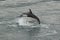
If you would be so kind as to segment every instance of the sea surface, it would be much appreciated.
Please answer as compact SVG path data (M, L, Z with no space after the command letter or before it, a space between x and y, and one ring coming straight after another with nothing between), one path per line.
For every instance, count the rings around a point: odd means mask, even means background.
M0 40L60 40L60 0L0 0ZM19 27L17 23L16 25L16 20L18 16L24 12L28 12L29 10L30 9L31 9L33 13L34 14L40 19L41 23L41 24L35 26L37 28L27 28L20 26ZM34 26L30 26L33 27L34 27Z

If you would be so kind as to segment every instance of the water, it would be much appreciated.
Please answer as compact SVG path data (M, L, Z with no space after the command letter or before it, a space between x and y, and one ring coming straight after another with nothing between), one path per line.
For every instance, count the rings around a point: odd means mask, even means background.
M0 40L60 40L60 8L59 4L60 6L60 1L58 0L59 1L53 0L47 0L49 1L45 0L26 0L25 1L23 0L18 1L20 0L14 0L16 1L10 0L11 1L7 0L5 1L0 1ZM41 24L39 25L34 26L37 28L27 28L27 26L25 27L26 26L21 26L19 27L16 23L15 21L18 15L19 16L21 13L26 12L27 12L29 8L30 8L35 15L38 16L41 22ZM32 27L34 27L33 25Z

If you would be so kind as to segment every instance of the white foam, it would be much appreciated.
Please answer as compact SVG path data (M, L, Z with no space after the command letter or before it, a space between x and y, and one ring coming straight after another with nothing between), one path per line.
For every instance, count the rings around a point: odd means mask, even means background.
M38 24L38 21L35 19L28 17L24 17L20 18L17 20L20 26L21 25L30 26Z

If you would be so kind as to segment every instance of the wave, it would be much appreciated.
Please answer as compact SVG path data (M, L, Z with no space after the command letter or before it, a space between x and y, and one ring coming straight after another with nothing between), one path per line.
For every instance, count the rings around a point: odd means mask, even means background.
M11 8L22 7L33 5L38 3L47 2L56 1L60 1L60 0L40 0L39 2L39 0L35 2L30 1L32 2L23 2L11 3L6 2L8 3L1 3L0 7ZM13 1L12 0L12 2L13 2Z

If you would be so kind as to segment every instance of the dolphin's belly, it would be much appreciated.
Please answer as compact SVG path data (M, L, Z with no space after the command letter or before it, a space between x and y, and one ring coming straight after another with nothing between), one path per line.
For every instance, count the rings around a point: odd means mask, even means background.
M23 25L30 26L39 24L39 22L37 21L38 20L30 17L20 17L22 18L18 18L18 23L19 25Z

